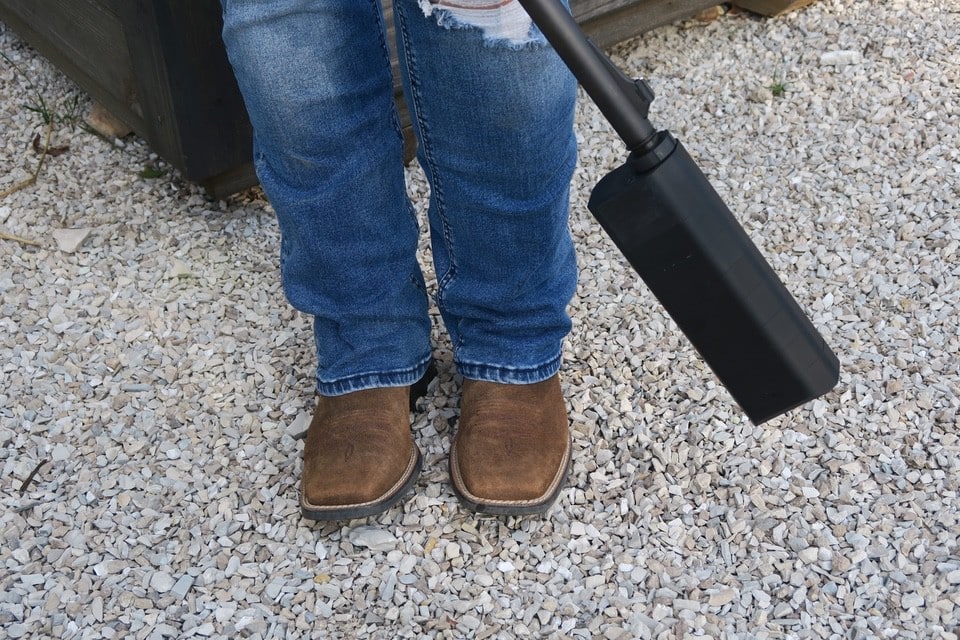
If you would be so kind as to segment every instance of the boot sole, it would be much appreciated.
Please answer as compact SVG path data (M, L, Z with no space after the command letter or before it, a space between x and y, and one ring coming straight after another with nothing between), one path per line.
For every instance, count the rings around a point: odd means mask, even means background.
M406 478L398 482L394 489L376 500L362 504L325 507L306 504L301 495L301 513L304 518L316 521L332 521L356 519L379 514L391 508L401 501L417 482L422 468L422 455L418 447L414 446L415 458Z

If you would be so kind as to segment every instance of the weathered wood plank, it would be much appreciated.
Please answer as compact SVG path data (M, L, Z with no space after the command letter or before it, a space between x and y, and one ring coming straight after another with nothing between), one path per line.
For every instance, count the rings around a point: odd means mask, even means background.
M135 129L141 128L143 115L136 100L133 66L125 42L123 26L110 3L94 0L1 0L0 5L0 19L8 25L115 116Z
M221 18L219 0L0 0L0 18L41 52L119 119L128 124L188 179L203 183L214 196L225 195L256 182L250 162L251 132L243 104L220 41ZM573 13L593 40L605 48L653 28L691 17L716 4L719 0L570 0ZM808 4L815 0L734 0L735 4L754 11L777 13ZM385 10L392 33L392 11L389 0L385 0ZM412 141L406 116L408 141Z
M601 47L608 47L658 27L691 17L710 7L721 3L716 0L582 0L571 4L574 15L591 38Z
M778 16L783 14L809 5L817 0L734 0L733 4L737 6L762 15L769 16Z
M190 0L114 0L119 17L125 26L126 46L135 65L138 96L148 117L144 121L142 133L163 158L176 158L178 167L188 179L201 181L231 170L239 164L249 162L251 155L251 127L220 37L222 17L219 3Z

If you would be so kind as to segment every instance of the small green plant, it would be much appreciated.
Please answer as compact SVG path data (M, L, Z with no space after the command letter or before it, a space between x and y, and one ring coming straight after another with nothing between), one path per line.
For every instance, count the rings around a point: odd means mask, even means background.
M53 123L54 119L53 114L48 107L42 93L36 92L34 100L27 104L23 105L27 110L38 114L41 118L44 124L49 125Z
M33 136L32 143L33 150L39 157L36 168L28 178L1 192L0 199L35 183L47 158L61 155L69 150L69 145L51 146L51 140L54 128L63 125L68 125L72 128L78 125L86 132L93 131L83 120L82 114L84 106L81 93L77 90L58 104L53 104L47 100L43 92L26 72L4 52L0 51L0 56L30 87L28 102L22 106L28 111L35 113L40 117L45 134L38 133Z
M784 96L789 89L787 81L781 67L774 74L771 80L771 84L766 87L771 93L774 98L780 98Z
M787 83L782 80L775 80L768 88L771 92L774 97L777 98L782 97L785 93L787 89Z
M88 130L82 114L84 106L81 100L81 92L75 92L59 105L53 106L47 101L42 91L24 70L19 67L6 53L0 52L0 57L20 76L26 81L30 88L31 96L28 103L23 105L25 109L39 115L44 125L51 126L58 124L66 124L72 126L79 124L84 130Z
M32 92L32 96L31 101L27 104L23 105L27 110L38 114L46 125L50 125L54 123L55 117L53 112L48 105L43 94L32 80L6 53L0 52L0 55L10 67L28 83Z
M83 119L83 113L85 105L81 98L82 98L81 92L75 92L63 105L64 112L60 117L60 122L73 126L79 124L82 129L88 132L92 132L92 130Z
M154 165L150 164L151 165L146 165L140 173L140 177L146 179L156 179L161 177L166 174L166 170L158 167Z

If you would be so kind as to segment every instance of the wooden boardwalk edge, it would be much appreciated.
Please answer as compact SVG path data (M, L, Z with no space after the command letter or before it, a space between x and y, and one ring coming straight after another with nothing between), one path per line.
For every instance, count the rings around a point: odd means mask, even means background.
M222 197L257 182L250 159L251 129L219 37L220 7L218 0L195 0L191 2L156 2L152 0L0 0L0 19L56 65L114 117L146 140L151 147L189 180L202 184L213 197ZM588 35L604 49L659 27L689 19L721 4L730 4L763 15L779 15L810 4L816 0L587 0L571 0L572 11ZM401 112L408 144L408 160L413 154L414 142L405 108ZM391 0L382 0L385 13L391 13Z
M794 10L802 8L811 4L817 0L733 0L732 4L744 9L766 16L778 16Z

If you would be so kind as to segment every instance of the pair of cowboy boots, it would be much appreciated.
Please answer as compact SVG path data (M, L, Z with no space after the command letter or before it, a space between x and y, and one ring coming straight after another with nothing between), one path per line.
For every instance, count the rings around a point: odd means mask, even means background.
M460 420L449 456L450 479L454 489L463 504L475 512L502 515L540 514L548 509L558 496L570 466L571 446L567 415L557 375L540 383L515 385L469 380L463 383ZM306 439L300 509L306 518L318 520L342 520L378 514L396 504L416 483L423 459L412 437L409 415L411 404L411 387L390 387L358 391L335 397L321 396Z

